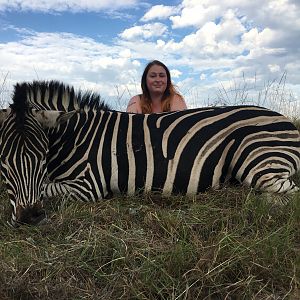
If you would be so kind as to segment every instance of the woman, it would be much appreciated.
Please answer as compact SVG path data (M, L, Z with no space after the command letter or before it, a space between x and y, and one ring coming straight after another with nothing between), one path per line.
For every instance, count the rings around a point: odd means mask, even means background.
M170 73L167 67L161 62L157 60L154 60L147 65L143 73L141 81L142 94L132 97L129 102L127 108L127 112L136 113L156 113L174 111L183 110L187 108L186 104L183 98L176 90L174 86L171 81Z

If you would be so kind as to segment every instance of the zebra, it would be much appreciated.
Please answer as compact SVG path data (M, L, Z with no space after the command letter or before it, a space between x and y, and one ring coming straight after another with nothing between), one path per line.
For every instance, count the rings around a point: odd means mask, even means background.
M299 131L288 118L274 111L261 107L250 105L196 108L175 112L151 114L132 114L111 109L97 94L76 92L73 87L57 81L35 81L16 84L11 105L6 109L0 110L0 136L1 174L7 189L12 209L11 223L14 227L24 223L36 225L46 220L46 213L43 208L43 198L66 194L87 202L110 198L117 194L125 194L130 195L157 192L167 196L174 194L196 195L210 188L219 189L228 182L236 181L241 184L263 192L274 193L293 193L300 190L291 178L300 168L300 140Z

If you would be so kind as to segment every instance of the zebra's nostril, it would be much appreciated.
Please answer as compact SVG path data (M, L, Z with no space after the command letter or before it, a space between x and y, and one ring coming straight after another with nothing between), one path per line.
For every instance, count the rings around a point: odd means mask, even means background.
M46 214L45 210L42 209L40 210L34 215L33 214L32 220L32 224L35 225L41 224L43 220L44 221L46 218Z
M21 224L36 225L43 223L43 222L46 218L46 214L45 210L38 206L39 205L35 205L33 206L19 209L19 215L17 219L17 223Z

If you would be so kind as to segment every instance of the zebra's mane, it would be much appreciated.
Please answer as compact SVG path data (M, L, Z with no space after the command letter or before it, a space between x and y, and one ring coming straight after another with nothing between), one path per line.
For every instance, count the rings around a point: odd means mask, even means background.
M75 93L74 87L65 84L57 81L34 81L32 82L17 83L14 88L13 98L12 96L13 103L9 106L16 112L23 112L29 108L33 108L41 110L50 110L69 111L81 109L107 110L111 110L111 108L101 100L100 95L89 91L85 92L79 91Z
M90 92L80 92L82 91L75 92L73 87L57 81L34 81L32 82L17 83L14 88L13 98L12 96L13 103L9 106L16 113L16 124L18 130L23 131L26 113L32 108L40 110L48 110L65 111L65 112L82 109L105 110L111 110L111 108L101 100L100 95Z

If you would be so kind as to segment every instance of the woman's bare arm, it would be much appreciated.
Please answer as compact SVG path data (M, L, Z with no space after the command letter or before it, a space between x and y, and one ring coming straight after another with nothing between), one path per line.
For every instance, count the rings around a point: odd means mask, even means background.
M184 98L179 95L175 95L172 100L170 106L170 111L176 111L183 110L187 109L187 106L185 102Z
M142 113L141 107L140 104L140 99L139 95L135 95L137 96L132 97L129 102L127 107L126 111L130 113Z

